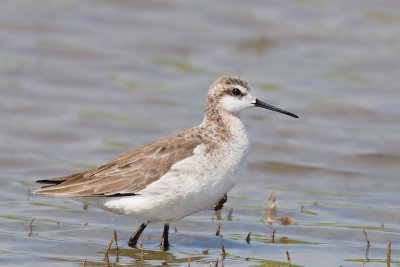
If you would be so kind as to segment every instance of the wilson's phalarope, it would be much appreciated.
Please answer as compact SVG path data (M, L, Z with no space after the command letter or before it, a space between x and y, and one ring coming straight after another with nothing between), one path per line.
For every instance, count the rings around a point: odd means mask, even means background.
M206 102L205 119L199 126L184 130L173 135L122 155L98 168L64 177L38 180L37 182L51 184L33 192L37 194L69 197L109 211L121 214L134 216L141 219L143 223L129 241L129 246L136 246L138 239L148 223L160 221L165 223L162 242L164 250L169 247L168 239L169 223L217 204L221 209L221 201L226 200L226 195L235 183L234 173L245 163L250 147L245 128L239 116L242 111L252 107L262 107L297 118L299 117L294 114L267 104L257 99L248 85L244 80L234 77L221 77L210 87Z

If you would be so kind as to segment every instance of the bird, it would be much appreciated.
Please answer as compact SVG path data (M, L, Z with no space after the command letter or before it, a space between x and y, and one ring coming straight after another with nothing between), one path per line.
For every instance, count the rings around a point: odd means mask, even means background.
M258 107L285 114L294 118L300 118L295 114L266 103L257 98L247 82L240 78L232 76L221 76L210 86L206 100L204 120L200 125L187 129L134 150L123 154L99 167L94 169L62 177L41 179L35 182L47 184L33 192L34 194L67 197L109 211L119 214L132 216L143 222L129 240L128 245L135 248L141 234L149 223L160 222L164 224L164 228L160 246L162 250L167 250L170 245L168 240L169 224L189 215L209 208L221 209L227 198L228 193L238 181L237 171L244 166L250 150L250 145L245 127L240 117L241 112L253 107Z

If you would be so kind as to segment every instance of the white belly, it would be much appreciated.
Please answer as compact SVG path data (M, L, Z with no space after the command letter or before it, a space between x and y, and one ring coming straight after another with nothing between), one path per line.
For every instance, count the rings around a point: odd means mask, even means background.
M207 153L205 145L201 145L195 149L194 155L173 165L170 171L158 180L139 192L138 195L127 197L120 197L104 199L103 207L118 213L128 215L132 215L147 222L162 221L166 222L173 221L205 209L208 209L215 205L235 184L234 172L242 166L248 153L248 146L240 151L228 151L223 149L212 153Z
M183 192L177 188L171 189L162 193L145 194L128 197L123 197L116 199L111 199L105 202L104 206L112 211L126 215L132 215L146 222L152 222L159 221L168 222L175 221L179 219L202 210L210 208L214 205L233 187L232 183L219 184L219 185L211 187L212 186L203 186L189 192Z

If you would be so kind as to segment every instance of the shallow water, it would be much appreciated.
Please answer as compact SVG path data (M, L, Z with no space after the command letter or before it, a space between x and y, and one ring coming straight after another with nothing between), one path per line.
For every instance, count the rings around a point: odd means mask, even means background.
M252 1L185 2L181 1L54 1L26 0L22 1L3 1L0 10L0 189L0 266L80 266L86 258L86 266L105 266L104 252L116 228L120 250L110 247L109 262L116 265L180 265L203 266L215 265L216 259L222 260L221 245L226 249L223 266L288 266L287 250L294 266L386 266L387 243L391 242L392 266L400 266L400 149L399 71L400 67L400 5L398 1L332 0ZM252 151L247 168L241 173L242 183L231 191L220 218L214 217L209 209L176 222L177 232L171 231L170 239L172 246L167 253L159 250L162 225L149 225L142 237L143 249L130 249L126 242L140 222L132 218L115 215L95 208L83 209L82 204L65 199L31 195L30 191L38 187L33 181L38 178L65 175L97 166L122 153L201 122L203 117L203 105L208 86L222 74L235 74L246 78L260 99L301 115L297 120L262 110L252 109L243 114L252 144ZM260 216L272 190L277 201L277 216L295 218L291 225L260 222ZM367 249L363 228L372 245ZM222 224L219 237L215 235L218 223ZM251 231L250 245L244 240ZM232 207L232 217L227 216Z

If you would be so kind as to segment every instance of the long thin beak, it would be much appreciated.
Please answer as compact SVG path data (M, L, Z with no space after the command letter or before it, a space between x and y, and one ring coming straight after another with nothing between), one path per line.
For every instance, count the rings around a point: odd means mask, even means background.
M268 104L258 99L255 100L257 101L253 104L257 107L260 107L274 111L288 115L295 118L300 118L297 115L292 113L278 108Z

